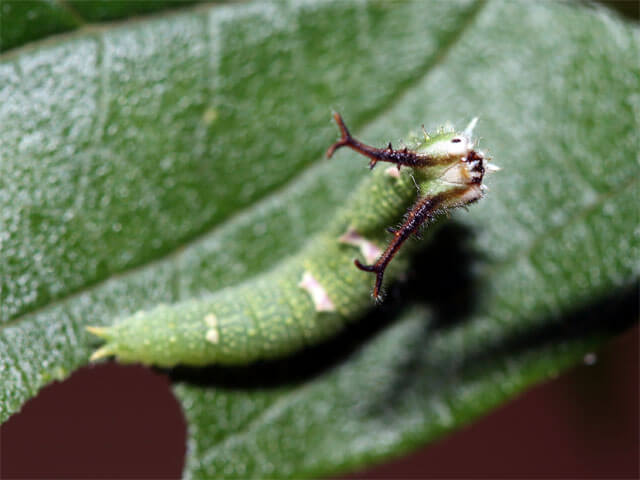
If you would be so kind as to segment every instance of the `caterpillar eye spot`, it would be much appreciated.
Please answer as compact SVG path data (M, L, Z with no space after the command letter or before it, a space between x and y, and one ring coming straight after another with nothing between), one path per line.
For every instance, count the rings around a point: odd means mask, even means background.
M460 143L461 141L461 139L459 138L455 138L450 141L453 143Z

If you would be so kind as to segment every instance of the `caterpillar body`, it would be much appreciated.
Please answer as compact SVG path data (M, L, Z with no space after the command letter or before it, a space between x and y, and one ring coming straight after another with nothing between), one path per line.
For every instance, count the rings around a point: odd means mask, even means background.
M177 364L199 366L211 364L238 365L285 355L333 335L371 305L369 271L376 274L374 298L379 299L383 275L396 276L402 269L407 259L391 262L403 243L425 223L451 208L466 205L482 198L484 173L494 167L487 162L483 153L476 150L471 135L475 119L464 132L445 131L430 137L425 133L423 140L414 150L370 147L352 138L340 115L334 114L343 136L328 150L328 157L345 145L370 158L371 169L380 161L396 164L388 169L377 169L363 181L326 228L309 241L306 247L271 270L239 285L221 290L206 297L157 307L122 320L109 327L88 327L89 331L105 340L105 344L93 353L91 360L113 355L123 362L136 362L168 367ZM394 231L392 239L385 249L387 229L413 202L414 206L410 208L401 227Z

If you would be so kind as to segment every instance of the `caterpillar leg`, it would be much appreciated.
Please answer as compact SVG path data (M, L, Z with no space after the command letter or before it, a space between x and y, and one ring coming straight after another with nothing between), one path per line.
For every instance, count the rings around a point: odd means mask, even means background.
M385 270L395 255L407 239L412 235L418 232L419 228L426 221L430 220L435 216L446 201L451 197L451 193L444 193L433 196L426 196L420 199L410 210L402 226L392 232L394 236L385 250L374 264L370 265L364 265L357 258L354 262L359 269L368 272L375 273L376 280L373 292L373 296L376 300L380 300L380 294Z
M333 116L341 132L341 138L330 147L327 152L327 157L331 157L337 149L346 146L367 157L370 159L369 166L372 169L378 161L389 162L399 166L408 166L415 167L424 166L430 163L430 159L423 155L418 154L405 148L398 150L393 149L390 142L386 148L377 148L362 143L352 137L341 116L336 111Z

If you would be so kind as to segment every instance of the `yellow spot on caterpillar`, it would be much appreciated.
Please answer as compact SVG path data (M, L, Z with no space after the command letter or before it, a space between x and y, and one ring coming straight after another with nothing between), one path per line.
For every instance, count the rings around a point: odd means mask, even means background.
M205 323L209 329L205 335L206 340L214 344L218 344L219 338L218 321L216 315L212 313L208 313L204 318Z
M205 125L210 125L217 120L218 116L218 111L214 108L208 108L203 114L202 118Z
M217 344L219 340L219 332L217 328L212 328L206 332L206 337L205 335L206 340L214 344Z
M309 293L315 306L316 311L321 312L321 311L330 312L335 311L335 306L328 296L324 288L315 278L311 273L307 271L303 275L301 282L297 285Z
M217 318L213 313L209 313L204 317L204 321L205 323L208 327L217 328L218 323Z
M376 261L378 257L382 254L382 250L372 242L363 237L354 229L350 227L345 234L342 235L338 240L342 243L353 246L358 247L365 258L366 263L372 263ZM390 167L395 170L395 167Z

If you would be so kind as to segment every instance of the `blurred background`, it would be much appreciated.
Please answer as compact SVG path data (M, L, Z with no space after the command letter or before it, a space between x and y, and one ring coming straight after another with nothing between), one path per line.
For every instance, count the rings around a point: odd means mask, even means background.
M634 478L640 477L639 464L639 330L637 326L612 341L601 351L585 357L585 362L556 379L536 387L481 419L421 450L383 465L343 477L348 479L363 478ZM110 363L81 369L64 382L51 384L0 428L1 452L0 477L4 479L67 478L180 478L185 450L186 426L166 376L142 367Z

